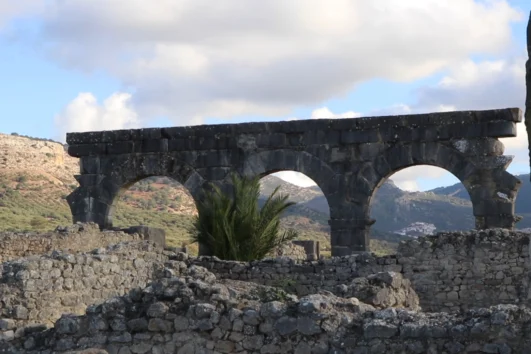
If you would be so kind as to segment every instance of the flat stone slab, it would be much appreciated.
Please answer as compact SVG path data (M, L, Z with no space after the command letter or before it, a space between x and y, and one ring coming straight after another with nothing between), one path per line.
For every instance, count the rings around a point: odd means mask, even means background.
M107 154L124 154L137 152L158 152L200 150L219 150L235 148L274 147L278 148L326 144L333 146L377 142L439 141L443 140L488 137L516 137L516 123L522 121L522 112L518 107L492 110L443 112L411 115L334 119L315 119L291 121L230 124L104 131L67 134L68 153L76 157Z

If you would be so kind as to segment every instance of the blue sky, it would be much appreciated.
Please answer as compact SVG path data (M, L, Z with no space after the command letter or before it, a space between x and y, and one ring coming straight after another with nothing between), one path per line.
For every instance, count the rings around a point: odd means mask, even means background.
M528 0L495 1L449 0L404 1L397 7L397 2L381 0L379 8L360 1L345 2L312 0L296 1L287 9L280 0L261 5L235 0L232 5L206 10L199 0L193 5L176 0L167 2L171 8L153 9L150 1L138 2L127 11L122 10L129 2L121 0L73 0L69 2L9 0L7 7L0 6L0 131L63 140L65 131L240 122L260 120L278 120L344 116L346 112L365 115L408 113L446 109L473 109L524 106L522 66L525 59L525 32L531 4ZM455 183L455 176L433 170L420 179L418 171L410 168L391 177L403 188L424 190ZM508 170L513 173L529 173L522 137L508 145L505 153L518 156ZM363 18L379 18L384 25L379 26ZM286 174L285 178L304 184L297 176ZM452 83L448 88L439 85L446 77ZM479 90L481 99L465 99L477 95Z

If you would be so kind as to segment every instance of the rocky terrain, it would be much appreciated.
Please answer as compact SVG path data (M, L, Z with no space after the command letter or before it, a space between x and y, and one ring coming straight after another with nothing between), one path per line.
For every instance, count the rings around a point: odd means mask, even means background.
M36 243L26 249L29 256L0 263L0 353L178 353L249 353L253 354L282 353L525 353L531 345L530 331L531 313L528 306L529 279L529 234L498 229L466 233L450 233L403 242L396 256L356 255L310 262L282 257L251 262L229 262L210 257L194 257L144 241L131 239L87 252L63 252L69 241L77 245L80 234L89 241L101 242L102 238L90 225L76 225L50 235L57 249L45 255ZM288 281L294 274L312 284L313 291L290 285ZM259 279L266 281L274 274L284 275L280 282L270 285L262 284ZM18 248L14 240L4 245L4 249ZM246 278L238 280L229 278L236 274ZM24 241L28 235L12 235ZM506 297L504 293L513 291L514 295ZM446 307L452 302L457 310ZM125 235L116 232L117 239Z

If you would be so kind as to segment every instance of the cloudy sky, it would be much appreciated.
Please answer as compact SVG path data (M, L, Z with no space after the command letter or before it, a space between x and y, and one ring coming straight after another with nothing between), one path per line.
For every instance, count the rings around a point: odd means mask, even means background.
M65 132L110 129L316 118L337 118L453 110L523 107L525 96L525 30L531 6L530 0L273 0L264 1L234 0L160 0L156 2L148 0L0 0L0 131L64 140ZM408 168L391 177L400 187L411 190L424 190L455 183L455 177L439 168ZM517 156L508 171L516 174L528 173L525 128L521 125L518 138L505 139L506 153ZM303 185L309 183L299 176L287 173L283 177Z

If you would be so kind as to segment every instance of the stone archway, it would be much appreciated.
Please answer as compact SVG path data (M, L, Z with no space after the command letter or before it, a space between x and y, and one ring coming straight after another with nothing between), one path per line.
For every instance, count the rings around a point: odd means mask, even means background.
M337 190L334 188L339 176L324 162L309 153L301 151L282 149L266 151L255 153L245 158L240 169L241 176L252 177L258 176L263 177L270 174L283 171L293 171L302 173L314 181L321 190L330 206L330 200L337 198Z
M336 253L345 254L350 251L364 251L369 249L369 239L370 227L376 222L370 218L370 207L371 201L377 189L393 174L405 168L418 165L430 165L442 168L456 176L466 188L470 196L476 221L476 228L481 229L496 227L513 228L519 218L514 215L514 205L517 193L521 183L518 179L505 171L513 157L492 154L493 150L499 149L498 141L493 139L481 139L472 147L464 148L457 143L449 144L436 142L426 143L422 142L392 145L376 158L359 166L359 171L351 180L349 186L349 193L346 199L351 204L355 216L351 219L340 219L335 226L341 237L337 240ZM479 148L492 155L485 155L482 159L478 159L476 155Z
M187 164L167 154L151 154L149 155L110 156L99 161L99 174L84 174L75 176L80 185L67 198L73 217L73 222L95 222L103 229L109 229L113 227L112 217L115 206L115 202L130 186L143 179L156 176L167 177L176 181L187 189L196 203L200 197L205 180L201 175Z
M446 112L399 116L277 122L246 123L230 125L138 129L67 134L69 155L81 158L81 173L77 178L81 186L68 197L75 221L96 221L103 227L112 223L106 217L119 190L139 177L158 175L172 177L187 187L193 196L197 196L207 181L224 186L231 171L246 175L257 175L286 170L292 170L306 174L317 183L327 198L330 209L330 220L333 256L338 256L368 250L366 230L371 226L368 210L371 196L379 183L394 171L417 164L429 164L447 169L464 182L473 202L477 227L512 227L517 219L514 215L514 199L520 182L504 170L511 161L511 156L503 156L503 144L496 139L516 136L516 124L522 120L521 110L512 108L498 110Z

